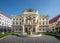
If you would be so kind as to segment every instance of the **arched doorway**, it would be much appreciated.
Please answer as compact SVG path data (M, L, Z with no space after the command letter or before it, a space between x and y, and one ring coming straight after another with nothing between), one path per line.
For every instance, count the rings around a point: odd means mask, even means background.
M26 26L25 30L26 34L28 32L28 28Z
M35 28L33 28L33 32L35 32Z

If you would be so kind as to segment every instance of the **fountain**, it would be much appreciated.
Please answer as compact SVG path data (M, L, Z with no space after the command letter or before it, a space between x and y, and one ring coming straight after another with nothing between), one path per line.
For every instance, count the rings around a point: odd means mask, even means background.
M32 19L30 14L27 19L29 22L28 26L29 28L27 34L28 37L38 37L43 35L41 34L33 34L32 23L32 21L33 17Z
M35 18L32 18L32 14L28 14L30 15L25 19L29 22L26 23L29 24L25 26L29 27L25 30L27 30L27 32L24 32L24 30L22 33L23 36L31 37L35 37L42 36L42 34L34 34L33 31L33 25L35 24L32 24L32 20ZM36 12L36 10L30 9L28 10L26 11L28 12ZM23 25L23 30L26 28L24 28L25 25ZM25 33L26 33L26 34L25 35Z
M33 18L32 19L30 14L27 19L29 22L27 26L28 26L28 29L26 33L19 34L18 36L27 37L39 37L43 35L41 34L35 33L34 35L33 30L32 20Z
M32 35L32 27L31 22L33 18L32 19L30 14L28 19L27 17L27 19L29 22L28 27L29 27L27 35Z

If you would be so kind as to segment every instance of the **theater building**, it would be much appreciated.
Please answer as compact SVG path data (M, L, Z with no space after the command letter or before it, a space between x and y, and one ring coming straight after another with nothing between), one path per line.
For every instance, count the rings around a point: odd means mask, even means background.
M59 32L60 30L60 15L57 16L53 18L54 19L49 20L49 29L53 32Z
M14 32L20 32L27 33L28 31L37 32L44 32L48 31L49 22L48 17L48 15L42 15L38 13L38 10L34 9L27 9L25 10L24 10L22 14L18 15L13 15L12 18L12 28Z

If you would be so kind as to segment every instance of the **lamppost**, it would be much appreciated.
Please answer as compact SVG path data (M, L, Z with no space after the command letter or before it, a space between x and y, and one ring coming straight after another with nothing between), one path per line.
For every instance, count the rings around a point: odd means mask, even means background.
M4 28L2 23L2 34L4 34Z

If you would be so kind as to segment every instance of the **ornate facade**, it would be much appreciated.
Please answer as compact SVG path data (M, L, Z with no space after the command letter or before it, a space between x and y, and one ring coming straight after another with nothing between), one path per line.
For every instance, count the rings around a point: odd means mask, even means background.
M26 9L28 10L24 10L24 12L20 15L16 15L12 16L12 25L13 31L18 32L18 31L21 32L25 33L29 31L36 32L44 32L48 31L49 22L48 17L47 15L43 15L43 16L39 14L37 10L33 9Z
M60 15L57 16L53 18L54 19L49 20L49 29L53 32L60 31Z
M11 23L11 18L10 18L5 14L2 12L0 12L0 30L6 30L10 29L12 24Z

